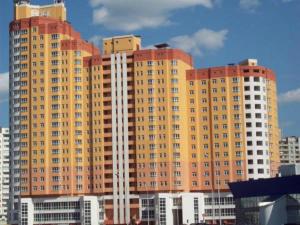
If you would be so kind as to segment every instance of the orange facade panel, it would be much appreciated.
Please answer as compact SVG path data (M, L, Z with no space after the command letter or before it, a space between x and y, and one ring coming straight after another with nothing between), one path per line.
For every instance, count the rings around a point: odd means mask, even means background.
M94 66L98 66L102 65L102 57L99 55L93 55L95 56L84 57L83 60L83 66L84 68L88 68Z
M249 76L258 77L262 77L267 79L276 81L276 77L274 72L271 70L267 68L260 66L242 66L238 65L236 66L212 67L210 68L202 69L198 69L188 70L186 73L186 79L189 80L194 80L209 79L213 78L230 77L245 77Z
M139 50L134 52L134 61L138 61L157 60L168 60L177 59L181 60L187 64L191 66L193 66L193 61L192 56L186 53L181 50L177 49L154 49L156 50L150 49L146 49L148 50Z
M68 22L58 20L47 17L30 17L32 18L27 18L14 21L10 23L10 32L36 27L40 34L60 34L69 35L70 40L64 40L62 43L62 50L70 50L81 49L86 51L92 54L99 55L100 51L93 45L81 39L80 33L76 32Z

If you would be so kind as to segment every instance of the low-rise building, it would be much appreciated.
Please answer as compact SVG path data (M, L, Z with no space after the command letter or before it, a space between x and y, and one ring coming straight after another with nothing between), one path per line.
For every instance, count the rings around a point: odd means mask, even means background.
M230 183L229 185L235 199L236 213L236 225L277 225L300 224L300 175L294 175L288 174L288 176L267 179L253 180L242 182Z
M290 136L292 137L286 137L281 139L280 142L280 156L281 164L293 164L300 163L300 137Z
M280 170L280 176L287 176L300 175L300 164L290 164L288 165L281 165Z

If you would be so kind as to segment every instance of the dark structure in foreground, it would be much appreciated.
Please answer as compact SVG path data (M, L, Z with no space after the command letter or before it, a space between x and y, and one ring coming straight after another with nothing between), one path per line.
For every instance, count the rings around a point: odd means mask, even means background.
M235 199L237 225L296 225L300 224L300 175L293 175L295 176L280 177L268 179L254 180L243 182L230 183L229 185Z

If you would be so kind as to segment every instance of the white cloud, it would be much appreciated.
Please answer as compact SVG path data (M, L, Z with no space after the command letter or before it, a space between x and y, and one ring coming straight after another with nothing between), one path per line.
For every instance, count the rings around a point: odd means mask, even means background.
M292 90L286 92L279 95L278 99L280 103L300 103L300 88Z
M191 35L185 35L173 37L169 42L170 42L171 46L182 49L186 51L195 55L202 55L204 51L209 51L216 50L222 48L227 37L228 31L227 29L219 30L221 31L216 31L205 28L203 28Z
M9 73L7 72L5 73L1 73L0 76L0 103L8 100L9 92Z
M260 0L240 0L240 2L239 3L241 8L243 9L248 10L252 12L261 4Z
M198 6L202 6L208 8L212 8L215 2L218 2L218 0L150 0L90 0L90 5L94 8L93 15L93 20L95 24L99 24L104 26L110 29L127 31L131 31L140 29L145 28L153 28L169 24L171 23L170 18L171 14L176 10L191 7Z
M92 36L90 39L89 37L89 42L93 43L94 45L100 48L102 47L102 44L103 36L99 35L96 35Z

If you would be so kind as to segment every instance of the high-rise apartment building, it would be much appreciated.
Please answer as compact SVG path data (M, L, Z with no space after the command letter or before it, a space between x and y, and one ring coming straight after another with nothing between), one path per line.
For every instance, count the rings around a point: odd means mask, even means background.
M268 178L277 174L280 163L278 145L279 134L277 112L276 86L275 75L270 69L257 65L257 60L248 59L237 65L230 64L228 66L188 70L186 74L187 96L189 117L188 118L189 129L188 150L190 166L190 190L194 192L201 190L205 192L205 218L211 221L219 217L219 210L224 221L233 219L232 195L227 192L229 182L253 179ZM213 206L213 202L218 205L221 200L223 207L219 209ZM215 193L222 189L222 201ZM214 193L209 194L210 190Z
M32 5L27 1L17 1L15 5L15 19L10 25L10 123L12 140L11 145L11 218L12 223L30 224L41 221L80 221L80 212L77 211L79 202L83 202L88 215L97 211L90 207L90 201L95 201L89 196L93 191L94 178L98 177L95 161L99 158L95 155L93 146L94 126L92 121L94 90L100 92L100 88L94 86L96 82L93 77L85 73L84 68L85 59L92 56L95 62L99 56L99 50L92 45L81 39L79 35L66 20L66 11L63 1L55 1L53 5L39 6ZM57 199L55 203L39 203L41 196L51 201ZM55 209L70 209L63 212L48 214ZM59 196L72 197L60 201ZM40 211L40 214L32 214Z
M257 60L246 60L237 65L230 65L223 67L216 67L212 68L187 71L187 75L189 96L189 115L190 137L191 161L197 163L205 161L211 161L215 164L200 168L208 174L202 183L197 182L201 189L211 188L210 178L217 177L225 180L220 180L222 189L226 183L233 180L255 179L264 178L276 175L278 171L279 159L278 142L279 134L277 120L277 106L275 77L273 72L269 69L257 65ZM204 150L201 154L192 151L200 148ZM217 171L209 171L209 168ZM196 165L194 170L197 172Z
M234 219L233 199L228 192L227 182L241 180L263 178L276 174L279 161L275 76L271 70L257 65L256 60L248 60L238 65L195 70L191 56L181 50L169 48L167 44L156 45L156 49L141 49L141 37L130 35L103 39L103 54L91 44L84 41L66 20L66 10L63 1L55 1L52 5L36 6L24 1L16 1L14 21L10 25L10 75L11 155L11 196L10 217L12 224L80 224L127 224L131 221L160 225L189 223L216 219L218 215L226 220ZM219 189L220 196L215 197ZM218 201L220 208L214 205Z
M0 126L0 223L1 225L6 224L7 224L8 220L8 210L9 190L9 129L7 128L1 128Z
M290 136L291 137L286 137L281 139L279 144L280 148L280 156L281 164L299 164L300 162L300 137Z

